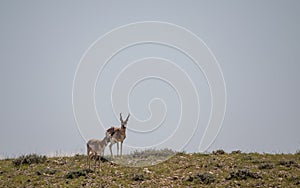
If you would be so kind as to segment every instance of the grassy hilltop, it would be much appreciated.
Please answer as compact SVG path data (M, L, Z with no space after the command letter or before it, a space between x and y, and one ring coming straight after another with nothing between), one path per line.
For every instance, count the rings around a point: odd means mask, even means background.
M76 155L72 157L56 157L50 158L33 154L13 159L0 160L0 187L300 187L300 153L292 154L272 154L242 153L238 151L228 154L221 150L216 151L210 154L202 154L198 153L192 154L178 153L164 162L155 165L144 167L127 167L123 165L114 164L115 162L132 166L138 166L148 164L154 164L173 153L169 150L162 150L158 151L150 150L152 151L135 152L130 155L126 155L121 159L117 159L113 162L101 161L101 170L98 166L97 171L93 171L94 160L92 163L92 170L87 169L86 162L86 156L82 155Z

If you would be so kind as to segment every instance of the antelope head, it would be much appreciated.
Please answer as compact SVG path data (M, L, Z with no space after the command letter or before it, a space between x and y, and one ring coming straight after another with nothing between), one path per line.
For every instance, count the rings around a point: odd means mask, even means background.
M122 113L120 113L120 115L121 127L126 128L128 120L130 116L130 114L128 114L127 119L126 117L125 122L122 117Z

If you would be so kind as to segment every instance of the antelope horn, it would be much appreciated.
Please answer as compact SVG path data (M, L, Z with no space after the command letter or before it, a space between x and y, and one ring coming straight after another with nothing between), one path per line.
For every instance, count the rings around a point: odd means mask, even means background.
M130 113L129 113L126 119L126 123L127 122L130 116Z
M120 121L123 122L122 115L122 113L120 113Z

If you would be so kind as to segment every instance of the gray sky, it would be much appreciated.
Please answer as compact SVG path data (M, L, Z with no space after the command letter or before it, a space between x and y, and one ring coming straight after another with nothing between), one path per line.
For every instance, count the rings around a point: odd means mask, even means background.
M155 20L172 23L187 28L201 38L211 50L221 66L227 89L227 108L222 128L210 150L222 148L228 151L238 149L248 152L252 151L263 152L294 152L300 148L299 126L300 86L300 59L299 55L300 43L300 2L296 1L209 1L150 1L146 2L136 1L121 2L111 1L90 1L84 4L77 1L0 1L0 81L1 85L0 104L0 156L11 156L34 152L47 154L58 152L85 152L85 142L77 129L73 114L72 103L72 85L77 66L82 56L89 46L100 36L117 27L134 22ZM119 124L107 99L108 89L119 69L137 58L152 56L174 59L179 66L183 63L186 71L195 83L201 103L201 124L185 150L192 152L197 151L210 111L210 96L207 84L201 71L197 72L183 55L169 48L159 45L149 44L130 48L114 58L103 73L103 78L97 81L96 92L96 105L106 127ZM131 107L133 115L144 120L149 117L149 112L145 107L152 98L158 95L169 105L165 125L161 130L154 134L159 141L178 120L178 99L169 85L153 80L138 85L130 98L135 101ZM125 143L135 145L144 135L129 132ZM153 139L145 137L148 144L152 144ZM99 137L103 137L104 133L99 132ZM124 116L128 113L124 111Z

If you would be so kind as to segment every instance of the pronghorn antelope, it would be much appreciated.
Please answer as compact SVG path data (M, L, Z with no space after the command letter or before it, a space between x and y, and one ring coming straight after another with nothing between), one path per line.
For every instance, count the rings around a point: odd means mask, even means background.
M130 115L129 113L125 121L122 119L122 115L120 112L120 115L121 127L112 127L108 129L107 128L106 135L111 135L109 149L110 147L110 152L112 157L114 157L112 151L112 145L116 143L117 143L117 157L119 154L119 143L121 143L120 152L121 157L122 155L122 146L124 139L125 141L126 135L126 126Z
M90 170L90 158L91 160L92 156L95 156L95 163L94 170L96 169L96 165L98 157L102 157L104 154L104 150L111 138L111 135L106 134L105 138L102 140L92 139L87 142L87 163Z

